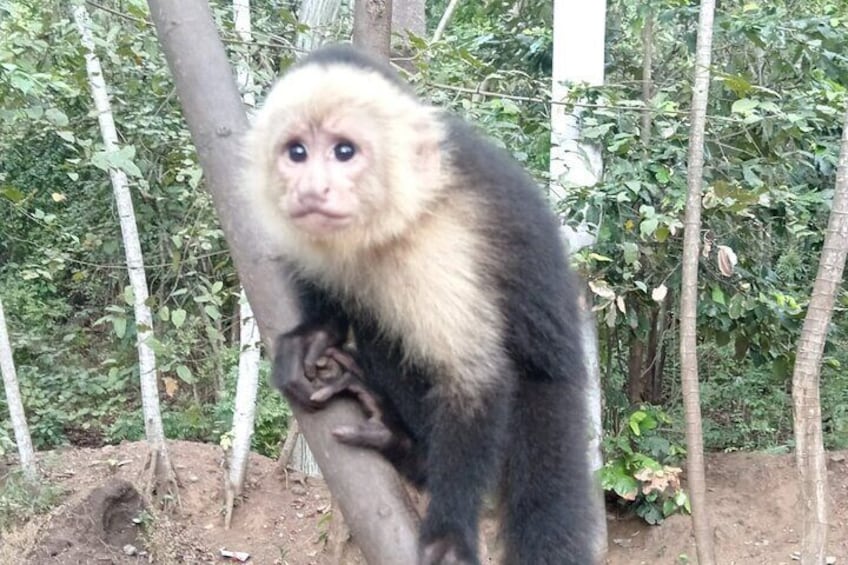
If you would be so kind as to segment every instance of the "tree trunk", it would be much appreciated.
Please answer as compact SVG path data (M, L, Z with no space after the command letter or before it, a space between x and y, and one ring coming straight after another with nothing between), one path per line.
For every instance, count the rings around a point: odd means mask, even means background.
M644 393L645 387L644 378L645 374L644 369L644 346L642 338L635 332L631 331L628 347L628 381L627 386L629 403L633 405L637 405L644 401Z
M438 42L441 38L455 11L460 0L450 0L441 18L433 35L431 42L434 43Z
M229 465L229 471L225 491L225 527L229 530L235 499L242 491L245 479L255 418L255 407L259 377L260 351L260 338L258 326L249 303L242 288L240 295L239 306L240 334L239 367L238 371L232 430L233 434ZM249 0L233 0L234 26L240 40L249 45L252 39ZM245 104L249 109L255 105L254 84L247 61L242 57L236 63L236 77Z
M296 46L306 54L326 42L331 35L327 31L328 26L337 19L338 14L341 4L341 0L303 0L298 13L298 22L308 28L299 32L296 39Z
M426 32L425 0L393 0L392 6L391 29L403 39L410 33L418 37L423 37Z
M32 481L36 479L37 471L34 453L19 389L10 341L2 301L0 299L0 371L3 379L6 399L20 460L20 464L25 476Z
M706 113L710 75L712 34L715 0L702 0L699 18L691 115L691 129L689 141L687 178L688 190L684 223L685 227L682 263L682 273L680 339L681 372L687 447L687 474L692 506L692 514L699 565L713 565L715 561L713 535L706 508L706 494L696 341L696 320L698 285L699 248L701 219L701 199L704 156L703 150Z
M555 2L554 7L552 97L555 102L565 99L568 94L567 83L586 82L593 85L601 85L604 81L604 49L606 2L602 1L587 4L572 0ZM551 199L555 202L564 197L564 186L592 186L600 182L602 166L599 148L580 141L579 115L577 109L568 114L562 104L551 104ZM584 399L591 415L591 441L589 445L591 470L596 474L602 465L600 442L602 437L601 402L602 397L595 322L590 300L584 297L580 324L587 371L590 377L590 386L584 392ZM593 244L595 237L584 220L577 230L563 229L569 252L574 253L583 246ZM596 560L601 563L607 551L606 522L601 518L594 526ZM598 486L594 516L604 516L602 490Z
M653 29L654 21L654 15L653 10L649 8L646 13L642 32L643 54L642 91L642 101L644 105L641 118L641 139L643 146L647 148L650 142L652 118L651 108L652 90Z
M388 59L391 51L392 0L355 0L353 28L353 44L376 56Z
M160 412L157 372L155 354L149 342L153 337L153 323L150 309L147 304L148 290L141 248L127 176L123 170L111 168L109 172L117 207L125 252L129 279L133 294L133 303L136 327L142 402L146 439L151 449L147 490L148 495L156 494L160 502L178 501L178 489L176 477L168 455ZM94 52L95 48L90 19L84 5L78 4L73 8L74 17L85 50L86 68L106 152L113 153L119 150L118 138L100 62Z
M247 128L247 120L225 52L214 25L208 3L202 0L149 0L152 19L170 67L201 165L242 283L253 308L266 346L273 347L272 337L292 328L299 319L285 277L264 234L255 222L244 215L244 192L237 190L240 163L239 140ZM311 413L292 407L332 493L368 563L379 565L414 562L417 554L417 518L396 472L379 454L341 445L332 438L331 430L340 425L356 425L364 421L361 409L354 401L338 399L322 410Z
M240 300L240 345L239 366L233 418L233 439L229 470L229 478L226 492L225 527L229 529L235 498L242 493L250 451L251 439L254 427L256 400L259 381L260 347L260 333L245 293L242 289Z
M819 385L821 360L835 300L841 284L848 250L848 110L846 110L835 190L826 234L818 270L798 346L793 376L794 427L796 446L796 462L799 474L802 508L802 536L801 565L820 565L826 561L828 520L827 495L827 473L823 443Z

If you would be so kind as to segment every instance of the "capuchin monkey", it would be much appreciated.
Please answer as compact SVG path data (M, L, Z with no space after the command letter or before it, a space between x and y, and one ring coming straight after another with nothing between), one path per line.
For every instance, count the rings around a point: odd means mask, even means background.
M407 476L427 490L430 501L421 526L418 565L478 565L478 528L484 495L495 490L502 509L502 537L507 565L587 565L596 561L592 535L601 517L588 461L589 429L584 393L588 385L578 330L577 286L560 239L559 225L534 182L516 161L460 120L424 102L390 68L347 46L333 46L317 50L292 67L271 90L247 137L245 181L251 216L261 223L292 276L302 309L302 323L276 340L273 381L291 401L316 410L337 393L352 392L371 405L368 423L334 431L340 441L379 449ZM341 377L330 381L316 379L316 367L329 356L342 366ZM340 349L352 330L356 353Z

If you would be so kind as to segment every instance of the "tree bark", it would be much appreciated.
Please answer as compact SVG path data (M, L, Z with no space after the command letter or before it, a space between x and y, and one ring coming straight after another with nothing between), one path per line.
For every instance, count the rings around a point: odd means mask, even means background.
M259 330L249 302L242 288L240 295L239 306L240 334L239 364L233 418L233 437L229 465L229 474L225 491L225 527L229 530L235 499L242 491L246 473L255 418L255 405L259 382L260 342ZM252 39L249 0L233 0L234 26L240 40L249 45ZM254 84L247 60L240 58L236 64L236 78L246 106L251 109L255 104Z
M24 474L29 480L34 481L37 475L37 471L34 452L21 398L5 316L1 299L0 301L0 371L3 379L6 399L21 465Z
M713 565L715 561L714 542L706 505L706 491L696 343L696 323L700 232L701 220L701 199L704 156L703 147L710 74L712 34L715 0L701 0L697 40L688 157L687 180L688 190L684 223L685 227L682 262L682 274L680 336L681 373L687 446L687 474L692 506L692 515L699 565Z
M161 503L178 499L177 480L168 455L160 411L157 370L155 354L149 342L153 337L153 323L151 311L147 304L148 290L142 252L126 172L117 168L110 168L109 173L117 206L128 271L128 275L133 294L133 304L136 328L142 403L146 439L151 449L149 464L150 479L147 485L147 495L156 493ZM72 9L85 51L86 68L106 153L116 153L119 149L118 137L112 114L110 102L99 59L96 55L89 15L84 5L78 4Z
M413 33L415 36L422 37L426 34L425 0L393 0L392 6L391 29L405 39L408 33Z
M827 493L827 471L823 443L819 385L821 361L835 300L841 284L848 250L848 111L846 109L834 196L818 270L798 346L793 376L794 429L796 445L796 462L799 474L802 508L802 536L801 565L820 565L826 561L828 522Z
M242 283L255 312L266 345L273 346L268 336L275 336L293 327L299 318L284 274L256 221L244 216L245 205L243 193L237 190L240 163L239 139L247 129L247 120L224 49L213 23L208 3L202 0L149 0L153 21L170 67L201 165ZM393 468L378 454L341 445L332 438L331 430L340 425L355 425L365 420L356 402L339 399L323 410L311 413L292 407L327 482L368 563L376 565L414 562L417 551L417 530L416 515Z
M327 32L327 28L337 17L341 4L341 0L304 0L301 4L298 14L298 22L305 25L307 29L298 33L296 40L296 46L305 53L311 51L324 43L331 36Z
M355 0L353 28L353 44L376 56L388 59L391 51L392 0Z
M643 54L642 91L642 99L644 106L641 118L641 140L643 145L647 148L650 142L651 133L652 115L650 107L653 87L652 80L653 38L654 15L653 8L646 11L642 33Z

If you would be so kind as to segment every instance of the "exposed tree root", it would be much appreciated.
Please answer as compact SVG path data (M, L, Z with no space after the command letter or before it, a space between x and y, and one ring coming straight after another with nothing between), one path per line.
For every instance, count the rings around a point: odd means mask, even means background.
M144 488L143 492L145 499L167 513L179 509L181 505L179 494L179 480L165 449L157 449L150 446L148 450L147 458L143 472L144 476L143 482Z

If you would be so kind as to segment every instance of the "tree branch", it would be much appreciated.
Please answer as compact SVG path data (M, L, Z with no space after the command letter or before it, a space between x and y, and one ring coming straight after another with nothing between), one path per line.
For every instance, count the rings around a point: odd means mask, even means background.
M148 0L151 12L164 53L170 67L194 143L241 281L255 313L266 345L278 334L293 326L297 316L283 270L275 261L267 239L252 220L243 216L245 205L243 193L238 190L239 139L247 129L247 119L225 51L215 28L207 2L200 0ZM344 446L334 440L329 431L339 425L350 425L363 421L363 416L353 401L336 401L323 410L310 414L293 407L305 437L344 516L368 563L375 565L414 562L417 549L416 515L405 494L402 483L390 465L376 453Z

